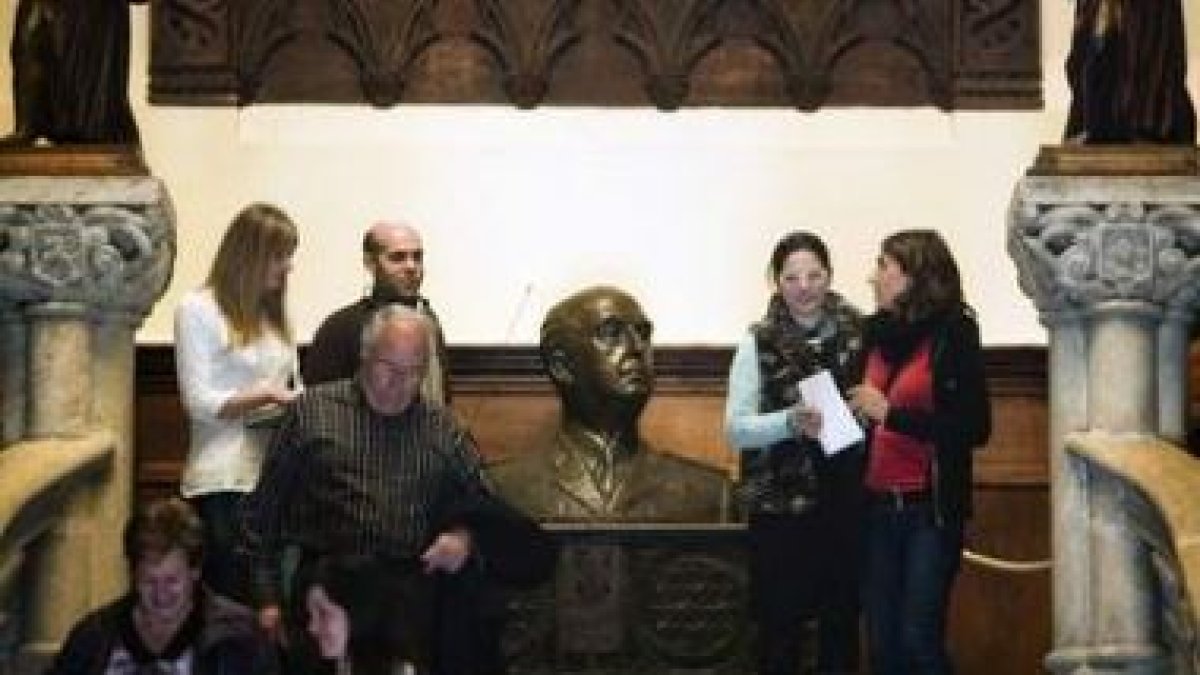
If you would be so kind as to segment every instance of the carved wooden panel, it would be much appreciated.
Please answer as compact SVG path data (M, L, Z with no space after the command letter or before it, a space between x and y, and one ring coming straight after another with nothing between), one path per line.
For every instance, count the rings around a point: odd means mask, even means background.
M935 106L943 109L1040 108L1039 13L1037 0L159 0L152 5L151 101L161 104L245 105L260 102L347 102L386 107L401 103L488 103L530 108L538 105L653 106L666 111L686 106L772 106L814 110L823 106Z

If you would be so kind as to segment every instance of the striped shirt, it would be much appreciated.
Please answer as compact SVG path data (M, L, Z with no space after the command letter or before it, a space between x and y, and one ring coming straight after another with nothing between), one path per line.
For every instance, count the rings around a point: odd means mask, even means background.
M458 523L455 519L482 491L488 491L474 441L447 409L416 400L403 412L390 416L373 411L356 380L342 380L310 388L292 405L269 450L258 487L247 503L247 529L251 547L256 553L256 575L261 599L266 603L280 599L280 562L284 548L295 545L310 553L327 552L373 554L403 562L414 561L440 532Z

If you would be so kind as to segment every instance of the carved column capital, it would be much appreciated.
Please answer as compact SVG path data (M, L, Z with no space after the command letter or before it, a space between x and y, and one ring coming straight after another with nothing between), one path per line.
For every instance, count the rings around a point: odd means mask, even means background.
M82 305L90 315L122 317L139 323L164 291L171 274L176 247L173 209L163 184L153 177L113 178L45 178L23 177L0 179L0 303L61 303Z
M1036 304L1044 319L1080 310L1091 311L1115 301L1124 308L1140 302L1158 310L1192 313L1200 297L1200 177L1111 177L1057 176L1053 177L1027 177L1018 183L1008 214L1008 250L1018 269L1021 288Z

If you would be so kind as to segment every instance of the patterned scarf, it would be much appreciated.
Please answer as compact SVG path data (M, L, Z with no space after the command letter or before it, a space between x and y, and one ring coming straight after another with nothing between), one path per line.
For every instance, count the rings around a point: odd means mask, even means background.
M750 328L758 351L761 388L761 411L770 412L791 407L799 401L798 381L823 369L828 369L842 388L854 383L861 359L861 315L838 295L830 292L826 297L820 317L811 327L802 326L794 320L783 298L776 293L770 300L764 319ZM809 510L815 503L817 492L817 463L821 457L821 448L814 439L787 439L764 449L744 451L741 456L742 496L750 512L797 514Z

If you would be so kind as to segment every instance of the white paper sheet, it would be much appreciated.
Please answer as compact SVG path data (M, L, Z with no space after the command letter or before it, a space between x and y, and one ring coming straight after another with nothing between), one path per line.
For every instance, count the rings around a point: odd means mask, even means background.
M821 415L821 428L819 440L826 455L833 455L864 440L863 431L842 397L835 382L827 370L822 370L817 373L801 381L798 386L802 401L807 405L818 410Z

